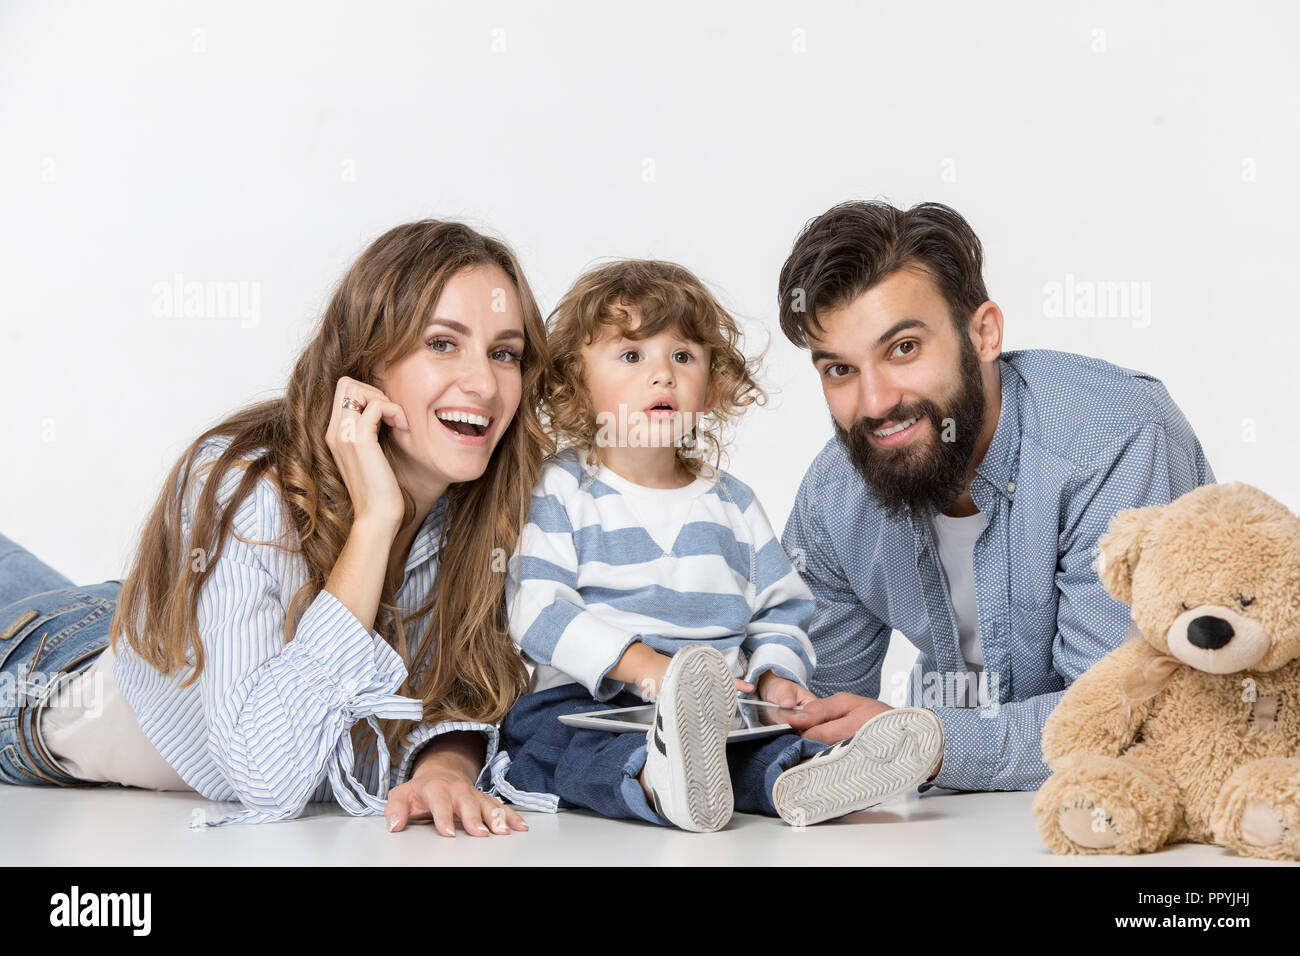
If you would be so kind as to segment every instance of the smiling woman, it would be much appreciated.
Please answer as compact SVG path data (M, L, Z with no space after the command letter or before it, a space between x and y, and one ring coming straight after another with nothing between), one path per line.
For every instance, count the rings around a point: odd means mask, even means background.
M443 487L482 476L493 450L509 426L520 400L523 383L522 369L526 339L521 322L522 308L511 278L499 265L479 264L461 269L447 280L417 347L393 362L380 361L373 372L375 383L389 398L417 417L411 429L391 431L394 470L408 488Z
M171 470L147 523L128 579L79 588L14 543L0 536L0 608L5 679L44 675L41 694L19 694L0 742L0 781L42 785L114 784L197 791L209 799L242 802L245 809L202 824L283 819L298 815L308 801L334 801L357 816L385 812L392 830L411 818L433 817L440 833L453 835L455 818L475 836L526 828L518 816L475 787L480 767L496 753L498 723L525 685L526 671L508 639L497 555L512 553L549 442L535 415L538 381L547 359L544 323L518 263L507 246L458 223L427 220L396 227L374 242L345 275L281 397L245 408L198 436ZM457 585L434 587L441 575Z

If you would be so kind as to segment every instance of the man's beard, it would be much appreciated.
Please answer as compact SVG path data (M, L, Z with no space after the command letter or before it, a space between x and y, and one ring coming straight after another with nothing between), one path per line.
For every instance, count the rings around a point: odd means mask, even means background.
M928 399L896 408L884 419L858 419L847 432L835 421L835 429L850 458L885 511L896 517L906 505L921 511L943 511L968 489L967 472L983 427L986 407L978 357L971 342L962 334L959 388L943 408ZM883 448L875 444L870 433L888 422L900 423L915 416L930 420L932 436L918 436L899 448ZM945 427L945 418L952 422Z

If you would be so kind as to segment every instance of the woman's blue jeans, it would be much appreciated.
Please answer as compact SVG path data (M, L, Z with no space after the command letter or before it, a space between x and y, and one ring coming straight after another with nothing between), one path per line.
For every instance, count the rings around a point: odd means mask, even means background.
M60 769L38 734L38 709L56 682L91 665L108 644L110 623L116 610L121 581L111 581L80 588L12 540L0 534L0 782L36 786L102 786L73 778Z

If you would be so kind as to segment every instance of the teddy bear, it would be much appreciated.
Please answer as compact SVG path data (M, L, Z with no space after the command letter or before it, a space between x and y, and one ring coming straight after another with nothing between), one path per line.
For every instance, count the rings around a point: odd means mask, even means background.
M1131 606L1132 627L1125 641L1075 680L1045 723L1041 741L1044 759L1053 772L1032 802L1040 836L1056 854L1145 853L1176 842L1215 843L1249 856L1278 860L1300 859L1300 518L1266 493L1243 483L1203 485L1168 504L1119 511L1099 541L1098 573L1109 595Z

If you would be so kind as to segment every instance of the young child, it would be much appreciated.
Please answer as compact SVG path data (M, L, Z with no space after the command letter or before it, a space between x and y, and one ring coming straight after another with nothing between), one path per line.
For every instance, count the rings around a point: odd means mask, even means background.
M590 271L565 295L552 318L549 340L552 357L544 411L563 450L545 465L510 570L506 591L512 638L536 665L531 692L516 703L502 727L503 755L491 770L497 792L538 810L574 804L613 818L638 818L702 833L722 828L735 810L780 816L791 824L811 824L879 803L923 782L942 757L943 729L933 712L912 707L885 711L833 749L791 733L726 746L740 691L792 708L815 698L806 687L816 661L805 629L815 605L750 488L721 469L722 429L763 395L741 350L737 324L693 274L674 263L622 260ZM653 725L646 736L572 728L558 721L560 715L640 704L655 701ZM778 723L780 711L764 707L760 719Z

